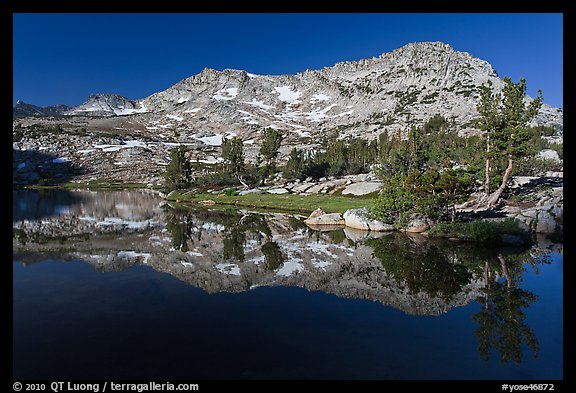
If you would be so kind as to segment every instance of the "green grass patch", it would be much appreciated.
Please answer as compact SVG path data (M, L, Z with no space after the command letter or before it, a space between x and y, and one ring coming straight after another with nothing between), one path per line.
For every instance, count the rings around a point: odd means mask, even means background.
M343 213L349 209L371 206L372 201L367 199L353 198L321 194L317 195L273 194L251 194L240 196L220 194L194 193L187 191L178 191L171 194L168 200L173 201L196 203L205 200L213 200L215 203L223 205L232 205L242 207L269 209L305 213L309 213L318 208L320 208L328 213Z

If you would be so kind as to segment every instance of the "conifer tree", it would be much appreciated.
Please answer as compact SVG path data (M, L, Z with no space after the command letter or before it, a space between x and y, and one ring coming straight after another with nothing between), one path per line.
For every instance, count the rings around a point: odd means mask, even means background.
M166 169L164 176L164 187L166 191L170 191L178 189L184 189L190 186L191 180L192 178L190 161L185 157L188 150L185 146L178 146L180 147L171 149L170 154L170 161Z
M491 83L480 87L481 101L477 108L480 115L479 125L486 133L485 193L478 204L490 208L496 205L512 174L514 161L526 156L530 151L530 136L526 126L537 114L542 104L542 91L538 90L538 96L529 103L525 104L526 90L526 80L522 77L518 83L513 83L510 77L504 79L505 84L502 93L496 93ZM500 185L493 193L490 189L490 171L494 158L504 156L509 160Z

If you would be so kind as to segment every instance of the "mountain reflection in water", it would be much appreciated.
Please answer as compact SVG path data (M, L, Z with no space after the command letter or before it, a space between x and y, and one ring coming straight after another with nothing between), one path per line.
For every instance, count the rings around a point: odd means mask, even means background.
M398 233L371 233L342 228L322 231L313 230L304 225L302 216L278 213L261 213L232 209L187 208L166 204L155 194L147 191L75 192L52 191L53 195L43 195L43 203L38 203L38 194L19 191L14 206L19 209L13 221L13 259L27 265L45 260L84 261L100 272L122 271L134 265L146 265L160 272L167 273L188 284L202 289L208 293L248 291L257 287L291 286L332 294L342 298L366 299L390 306L410 315L438 316L476 300L481 306L473 316L478 353L486 360L494 352L502 362L522 363L522 348L529 348L534 357L538 357L539 341L526 320L525 312L539 297L521 286L522 278L528 268L535 269L550 262L549 253L537 247L520 249L515 247L489 248L479 245ZM65 209L49 207L51 203L69 202Z

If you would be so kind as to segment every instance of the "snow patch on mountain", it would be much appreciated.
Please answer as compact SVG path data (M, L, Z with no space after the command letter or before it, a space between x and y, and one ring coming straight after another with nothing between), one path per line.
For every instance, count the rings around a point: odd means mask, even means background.
M221 146L223 141L223 135L219 134L218 135L202 137L203 138L196 138L201 141L205 144L211 146Z
M229 263L222 263L215 265L215 267L219 272L229 275L233 275L240 276L240 268L237 264Z
M331 97L324 93L313 94L310 100L312 102L324 101L328 101L331 100Z
M238 88L227 88L219 90L211 97L217 100L225 100L225 101L234 99L238 94Z
M186 110L182 113L196 113L202 110L201 108L192 108L190 109Z
M422 42L409 44L379 56L358 61L347 61L317 70L309 70L293 75L254 75L241 70L227 69L220 71L207 68L165 90L136 101L114 94L97 94L90 96L86 102L65 112L69 115L88 115L89 128L106 127L110 130L118 128L125 133L160 138L154 131L174 130L178 132L165 132L165 142L198 142L194 135L205 138L205 148L221 146L220 137L233 128L244 140L255 140L253 147L247 144L248 158L254 158L263 127L272 127L286 133L284 151L280 153L285 157L290 148L304 142L298 138L313 138L312 144L328 133L335 133L340 139L350 135L363 136L368 139L376 138L380 130L404 133L412 126L421 126L434 115L439 114L454 121L455 130L462 133L479 133L472 122L478 115L476 108L480 100L477 87L489 80L498 92L504 84L490 64L467 53L454 50L451 46L440 42ZM563 112L544 104L533 124L553 126L557 131L554 137L562 139L563 125ZM49 110L19 102L13 113L31 113L37 115ZM117 151L120 146L108 146L109 151ZM97 117L111 117L106 122Z
M281 87L276 87L274 88L277 93L279 93L278 99L281 101L291 104L297 104L301 102L297 99L301 97L302 94L303 93L297 90L293 91L289 86L279 86Z
M261 109L265 111L266 110L274 109L276 107L269 105L265 104L264 102L253 98L251 102L243 102L249 105L251 105Z
M318 122L322 120L327 117L327 114L325 114L333 108L337 106L337 104L332 104L322 109L312 111L312 112L306 115L306 118L314 122Z

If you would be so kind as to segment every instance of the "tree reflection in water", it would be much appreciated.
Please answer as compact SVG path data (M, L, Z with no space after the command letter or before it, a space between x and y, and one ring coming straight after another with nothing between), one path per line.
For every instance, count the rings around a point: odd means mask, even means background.
M172 246L176 249L186 253L189 249L189 242L193 243L192 230L194 226L193 217L191 211L184 209L180 209L166 208L165 210L166 227L170 234L172 239ZM202 233L199 231L198 236Z
M478 350L482 358L487 360L493 348L498 354L502 363L512 362L522 363L522 343L532 350L534 358L538 358L539 344L537 338L532 330L526 323L523 308L526 308L539 299L536 295L517 286L521 281L524 268L526 262L536 268L538 264L550 263L549 257L533 257L524 254L505 256L499 252L496 259L484 261L484 286L481 290L483 294L476 300L483 305L479 312L471 318L479 325L475 333L478 340Z
M400 234L395 234L367 242L373 249L373 255L379 259L387 273L397 280L404 282L412 293L421 292L448 300L462 291L463 287L475 279L483 276L483 286L480 290L482 295L476 299L483 307L471 318L479 324L475 333L478 340L478 350L482 359L487 360L493 349L498 353L503 364L510 361L521 363L523 343L532 350L534 357L538 356L539 344L536 336L525 320L526 316L523 310L539 299L536 295L529 291L518 287L527 265L538 271L538 264L550 263L550 256L533 256L528 249L494 249L485 246L424 240L419 238Z
M265 260L265 269L271 271L278 269L283 266L284 262L284 258L281 251L279 245L273 241L269 241L263 245L262 244L261 250L264 256Z
M383 269L389 277L400 283L404 283L412 294L423 293L448 302L473 287L482 294L476 299L482 306L472 318L478 325L476 332L479 353L482 359L488 359L493 350L499 354L501 362L521 362L524 343L537 358L539 346L537 338L526 322L525 309L539 299L535 294L519 287L526 267L530 266L537 271L538 265L551 262L549 257L532 256L533 249L495 248L480 244L455 242L393 232L377 239L366 240L362 243L372 248L372 255L379 260ZM266 215L228 210L168 208L165 212L168 231L171 235L174 248L184 252L188 251L196 239L201 239L203 229L217 230L223 234L223 260L244 263L248 241L260 245L265 271L275 271L283 266L286 258L279 245L274 239ZM307 230L309 236L320 242L347 244L353 249L358 245L347 238L342 229L322 232L312 230L301 224L301 220L290 218L288 222L290 228L295 231Z
M253 240L260 245L265 259L265 268L270 271L281 267L284 262L284 258L277 243L272 240L272 234L265 215L254 213L241 213L235 210L195 209L177 208L168 206L165 208L167 228L171 235L173 247L186 253L194 242L194 236L200 241L203 229L220 226L224 234L223 243L223 260L228 261L233 260L240 263L245 262L245 247L248 240Z
M453 296L461 292L463 287L471 281L472 273L469 268L452 249L444 247L438 242L432 242L418 236L410 236L402 234L392 234L383 238L367 241L367 244L373 248L373 255L381 261L383 267L388 274L398 281L404 281L411 292L416 293L422 291L434 297L440 297L449 301Z

